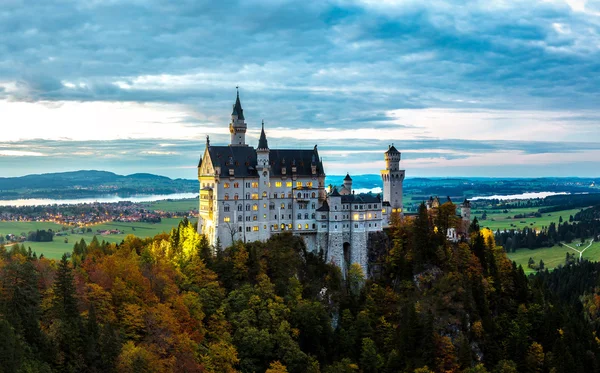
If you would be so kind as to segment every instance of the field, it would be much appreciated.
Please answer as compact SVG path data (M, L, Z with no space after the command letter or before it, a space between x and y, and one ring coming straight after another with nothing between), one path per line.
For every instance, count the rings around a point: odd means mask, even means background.
M192 210L197 210L199 206L198 205L198 201L197 197L192 199L168 200L157 201L153 202L142 203L142 205L146 206L148 209L157 210L168 212L188 212Z
M98 235L98 240L117 243L122 241L129 234L133 234L139 237L150 237L163 232L168 232L179 224L180 219L162 219L161 223L135 223L113 222L92 226L92 231L110 229L116 229L121 230L124 234L102 236ZM53 242L24 242L25 246L29 247L39 255L42 254L47 257L52 258L60 258L66 252L71 252L74 244L83 238L88 243L93 239L94 233L74 234L70 234L64 237L54 237ZM0 234L5 235L10 233L15 234L26 233L33 230L40 229L47 229L60 230L62 226L54 223L24 222L0 222ZM66 237L68 242L63 242Z
M528 263L530 257L537 263L542 259L547 269L552 269L565 262L566 253L575 254L575 258L578 259L580 254L564 246L554 246L549 248L541 248L533 250L526 249L520 249L513 253L508 254L509 258L517 263L517 265L522 265L527 274L535 272L533 269L528 268ZM600 258L600 242L594 242L583 254L583 258L593 261L598 261ZM575 247L576 241L569 245L579 250L588 246L589 240L581 247Z
M521 229L528 227L538 230L544 226L547 227L552 222L558 223L561 215L564 221L568 221L570 215L574 215L582 209L563 210L561 211L545 213L540 217L513 219L507 217L519 214L533 213L538 211L538 207L534 207L532 208L509 209L507 213L486 211L487 215L487 220L481 220L482 213L477 210L477 213L472 214L472 217L476 217L479 221L480 226L489 228L493 231L507 229Z

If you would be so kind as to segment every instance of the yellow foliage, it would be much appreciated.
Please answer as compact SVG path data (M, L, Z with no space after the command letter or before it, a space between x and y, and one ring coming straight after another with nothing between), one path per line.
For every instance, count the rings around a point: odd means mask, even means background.
M480 230L480 232L483 237L487 247L491 250L493 250L496 246L494 235L492 231L488 228L484 228Z
M288 373L288 371L285 365L281 364L279 361L275 361L271 363L269 369L267 369L265 373Z

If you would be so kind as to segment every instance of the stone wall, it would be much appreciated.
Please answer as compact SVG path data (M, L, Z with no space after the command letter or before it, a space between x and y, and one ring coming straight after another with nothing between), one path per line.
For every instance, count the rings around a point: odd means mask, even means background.
M391 242L386 232L384 230L379 232L369 232L367 241L368 265L369 268L368 277L373 278L379 278L385 258L391 247Z
M367 233L364 231L358 231L356 232L352 232L351 237L351 263L357 263L362 267L364 273L366 277L368 273L367 250Z

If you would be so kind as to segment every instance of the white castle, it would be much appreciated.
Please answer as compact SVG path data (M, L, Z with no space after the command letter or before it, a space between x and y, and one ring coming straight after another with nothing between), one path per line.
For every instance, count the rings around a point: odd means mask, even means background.
M206 147L197 168L200 188L198 233L205 234L212 245L228 246L238 240L247 241L265 241L272 235L287 231L302 237L308 249L314 251L323 251L328 261L336 264L345 272L351 263L358 263L367 272L367 245L369 234L382 231L394 213L401 214L403 210L402 194L405 171L399 168L401 154L393 145L384 153L386 166L381 172L383 184L383 197L370 194L354 194L351 176L347 174L341 187L325 188L325 171L316 145L311 149L269 149L263 123L257 149L248 145L245 139L247 129L238 91L229 126L231 137L230 145L213 146L207 136Z

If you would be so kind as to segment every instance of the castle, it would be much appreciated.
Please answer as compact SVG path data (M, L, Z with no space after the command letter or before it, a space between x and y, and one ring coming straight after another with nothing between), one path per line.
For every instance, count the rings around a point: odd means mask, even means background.
M386 168L381 172L383 184L383 197L370 194L356 194L352 189L352 178L347 175L342 186L325 189L325 170L316 145L311 149L270 149L263 124L256 149L246 143L247 126L238 91L229 126L231 136L230 145L213 146L207 136L206 146L198 166L198 176L200 188L198 232L206 235L212 246L219 242L224 248L238 240L246 241L267 240L271 235L286 231L302 237L309 250L325 252L328 261L336 264L345 271L351 263L357 263L367 272L367 241L370 233L383 231L393 213L402 213L402 188L405 172L399 168L401 154L393 145L384 153Z

